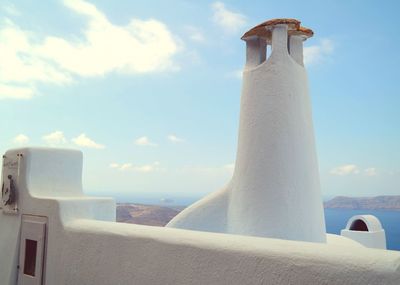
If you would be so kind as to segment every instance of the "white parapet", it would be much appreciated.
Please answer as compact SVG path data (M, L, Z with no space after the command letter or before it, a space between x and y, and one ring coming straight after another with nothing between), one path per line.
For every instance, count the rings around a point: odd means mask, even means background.
M372 248L386 249L386 239L385 232L378 218L372 215L357 215L350 218L347 224L345 229L341 230L341 235L356 241L361 244L367 247Z
M328 244L254 237L115 223L115 204L112 199L88 197L81 192L82 155L76 151L49 149L26 148L9 151L5 154L7 159L3 165L3 177L11 174L14 178L18 209L14 212L0 211L0 285L40 284L55 285L80 284L90 285L127 284L172 284L176 285L225 284L235 285L248 284L296 284L300 285L317 284L376 284L397 285L400 278L400 252L369 249L350 239L340 236L328 235ZM213 197L217 201L228 201L218 193Z
M75 150L44 148L21 148L7 151L3 156L2 175L2 185L4 189L12 183L15 194L12 212L8 206L8 198L2 190L2 201L0 205L0 285L16 285L18 275L24 273L26 267L23 260L34 251L28 250L24 254L26 241L24 233L34 234L35 239L31 237L27 238L35 243L36 256L30 256L30 260L37 264L37 268L43 264L43 278L52 281L43 284L61 284L51 277L59 271L58 266L63 263L60 254L60 247L67 238L62 224L77 218L83 218L110 221L115 221L116 212L115 201L110 198L87 197L82 191L82 152ZM37 232L38 218L46 220L44 227L43 237ZM21 283L24 278L19 278L19 284L42 284L36 273L35 278L27 276L31 283ZM23 220L32 222L21 223Z

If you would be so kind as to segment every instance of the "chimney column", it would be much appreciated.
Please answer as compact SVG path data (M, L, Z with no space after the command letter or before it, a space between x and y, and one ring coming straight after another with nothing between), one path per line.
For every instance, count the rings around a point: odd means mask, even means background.
M266 41L263 39L257 36L253 36L245 39L246 43L246 63L245 68L252 68L257 66L266 60Z
M303 45L304 37L303 37L299 35L293 35L289 37L289 44L290 54L295 61L302 66L304 66L303 59Z

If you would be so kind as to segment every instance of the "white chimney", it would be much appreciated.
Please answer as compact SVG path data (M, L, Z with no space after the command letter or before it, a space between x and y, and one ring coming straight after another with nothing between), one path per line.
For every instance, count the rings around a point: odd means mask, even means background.
M237 156L233 177L226 187L189 207L170 222L167 226L192 229L224 232L237 234L316 242L326 242L326 235L314 136L310 98L308 92L307 75L303 65L302 42L314 34L311 30L301 27L299 21L292 19L275 19L263 23L249 30L242 38L247 44L247 61L244 68ZM266 45L272 45L272 51L269 59L265 57Z

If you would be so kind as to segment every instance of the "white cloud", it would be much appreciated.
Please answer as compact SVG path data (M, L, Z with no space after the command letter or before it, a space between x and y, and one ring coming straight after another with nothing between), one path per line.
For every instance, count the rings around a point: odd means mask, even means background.
M368 168L364 170L364 174L367 176L375 176L379 173L377 173L377 169L372 167L370 168Z
M51 145L55 145L62 144L66 143L66 139L62 131L55 131L55 132L45 135L41 138L48 144Z
M360 169L357 165L351 164L346 164L348 165L344 165L333 168L330 172L331 175L336 175L343 176L355 174L361 174L367 176L374 176L378 175L377 169L373 167L368 168L361 170Z
M117 163L111 163L110 166L110 168L119 168L119 164Z
M180 60L184 61L186 65L198 66L204 62L198 51L194 50L187 50L180 56Z
M26 86L24 87L16 86L12 84L4 84L0 83L0 100L3 99L29 99L33 96L35 92L33 87ZM1 59L1 54L0 57ZM1 70L0 73L1 75Z
M130 171L146 173L151 172L162 170L159 167L160 163L157 161L151 164L139 165L135 165L131 163L124 163L120 164L116 163L112 163L110 164L110 168L119 169L117 170L124 171Z
M12 4L5 4L7 5L3 5L2 8L3 11L11 16L20 16L21 14L21 12Z
M318 45L313 45L305 47L303 52L304 56L304 61L305 65L309 65L316 64L322 62L333 53L334 49L334 44L332 40L330 39L325 38L320 41Z
M133 168L133 165L130 163L125 163L123 164L118 168L123 171L126 170Z
M118 71L126 73L142 73L175 69L177 68L171 57L178 51L179 47L168 28L161 22L153 19L147 20L131 19L127 26L116 26L109 22L105 15L92 4L79 0L65 0L65 5L78 14L86 16L89 22L87 29L84 31L85 39L79 42L73 42L60 38L52 37L48 37L45 41L41 51L50 57L63 68L73 73L83 76L95 76L104 74L113 71Z
M69 76L62 71L56 69L53 65L37 55L35 52L36 46L32 43L37 40L33 34L22 30L9 20L7 19L1 23L0 32L0 99L30 99L36 92L35 83L39 82L54 83L65 83L70 81Z
M344 165L333 168L330 172L330 174L335 175L343 176L353 174L359 174L360 172L359 167L353 164L347 164L349 165Z
M40 36L32 31L23 30L10 20L6 18L0 25L0 99L14 98L19 99L29 99L36 93L35 84L40 82L58 84L67 84L73 81L74 76L88 77L101 76L111 72L117 72L128 74L156 72L180 69L172 58L180 49L179 41L172 34L164 23L154 19L142 20L132 18L126 26L113 25L103 13L92 4L81 0L65 0L63 4L71 10L87 19L87 27L81 33L83 38L66 39L61 37L49 36Z
M236 69L238 70L234 70L226 74L226 77L231 78L238 79L242 79L243 77L243 70L241 69Z
M23 134L20 134L16 136L13 140L14 143L19 144L27 144L29 141L29 137Z
M153 165L144 165L140 166L134 167L134 170L140 172L151 172L155 170L155 166Z
M225 165L224 164L224 168L230 171L233 171L235 166L235 163L230 163Z
M115 164L115 166L111 168L114 168L121 171L132 170L133 166L133 164L131 163L124 163L120 164Z
M216 175L221 174L225 175L227 174L231 175L234 169L235 163L230 163L220 166L187 166L180 169L181 172L190 173L199 173L218 174Z
M80 146L90 148L100 149L104 149L105 147L104 145L97 143L88 137L87 137L85 133L83 133L78 136L78 137L72 139L72 142L77 145Z
M170 142L175 143L181 143L185 141L184 139L180 138L173 134L171 134L167 136L167 138Z
M147 136L143 136L135 140L135 144L141 146L157 146L157 144L153 142L151 142L149 138Z
M198 28L197 28L193 26L186 26L185 29L187 33L189 38L193 41L195 42L204 43L206 40L203 31Z
M246 22L246 17L239 13L231 11L226 8L224 3L217 1L212 4L213 16L213 21L224 30L227 34L233 34L241 30L245 26Z

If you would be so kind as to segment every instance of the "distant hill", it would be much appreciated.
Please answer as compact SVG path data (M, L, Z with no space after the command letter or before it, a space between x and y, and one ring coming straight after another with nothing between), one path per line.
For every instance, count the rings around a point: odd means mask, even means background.
M117 222L131 223L136 224L148 225L159 226L164 226L174 217L180 212L179 208L174 208L152 205L132 204L125 203L121 204L117 204Z
M185 207L172 207L152 205L122 203L117 205L117 222L119 222L157 226L164 226ZM330 209L349 209L372 210L396 210L400 211L400 196L388 196L366 197L352 197L338 196L324 203L324 207Z
M366 197L352 197L338 196L324 203L324 207L330 209L346 209L377 210L400 210L400 196L388 196Z

